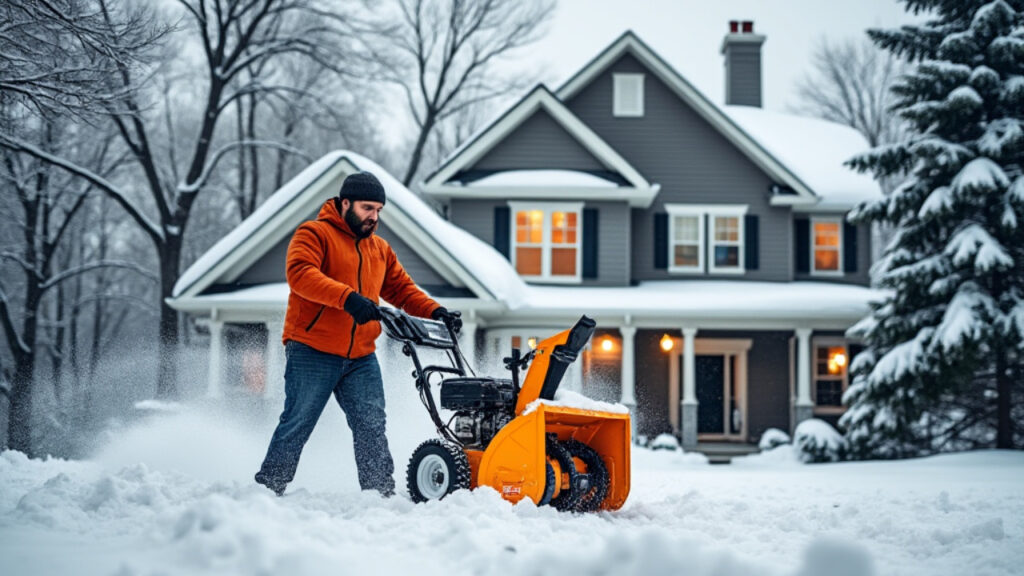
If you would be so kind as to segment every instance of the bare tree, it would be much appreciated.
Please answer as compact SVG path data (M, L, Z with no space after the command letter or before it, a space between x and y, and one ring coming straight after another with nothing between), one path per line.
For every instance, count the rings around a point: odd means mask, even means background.
M871 147L899 140L903 133L902 121L891 111L894 100L891 90L892 86L907 69L907 65L890 53L881 50L866 38L833 43L824 38L820 41L812 60L812 70L805 75L798 85L799 111L852 127L864 135Z
M9 103L20 103L43 115L63 114L81 118L87 113L112 105L122 95L108 81L120 65L128 65L146 47L158 41L171 28L151 25L143 12L137 12L120 21L110 22L94 0L6 0L0 6L0 93Z
M1 154L0 185L5 196L9 195L20 209L18 214L7 214L6 220L17 225L21 233L21 241L16 248L5 248L0 254L0 263L21 272L24 279L20 284L23 293L18 307L11 306L12 298L8 293L10 283L18 275L5 273L0 283L0 322L14 365L10 396L8 447L32 455L32 387L41 349L55 350L59 343L40 337L46 310L44 300L49 294L55 294L59 305L63 284L85 273L107 266L131 268L146 274L130 263L114 261L90 261L71 267L57 266L58 250L66 240L68 230L83 206L92 186L88 183L32 156L4 150ZM120 162L109 157L109 141L97 147L76 145L81 143L74 134L48 121L40 125L39 149L49 151L59 148L83 151L76 160L102 178Z
M397 26L381 26L379 40L372 48L379 67L379 76L401 88L416 128L416 135L402 181L408 186L419 171L425 149L438 124L468 107L526 87L534 80L525 76L499 72L496 64L516 50L539 39L544 32L543 25L553 11L551 0L393 0L393 11L385 18L397 18Z
M152 73L115 58L117 103L107 110L144 183L145 201L132 197L138 182L119 184L101 177L72 160L15 137L0 134L0 145L34 156L77 175L108 195L136 222L155 246L159 263L161 310L159 326L160 347L157 395L162 398L176 396L176 354L180 333L177 313L165 303L180 275L184 237L196 198L207 185L221 160L243 146L276 146L274 142L229 141L218 147L214 136L221 116L241 98L288 88L246 79L244 72L266 61L297 55L331 69L338 69L346 54L345 18L332 3L327 10L314 0L178 0L185 13L184 30L198 39L202 54L202 78L199 85L200 112L181 170L168 154L179 146L159 141L162 119L144 99L145 90L152 89ZM134 11L113 3L117 0L95 0L112 31L123 21L140 21ZM115 45L116 38L108 38L108 44Z

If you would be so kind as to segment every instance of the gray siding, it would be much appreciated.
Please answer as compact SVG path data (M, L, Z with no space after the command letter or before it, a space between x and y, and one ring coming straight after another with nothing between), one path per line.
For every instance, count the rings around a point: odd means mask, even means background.
M281 241L262 256L251 266L239 276L235 283L241 285L251 285L269 283L286 282L286 275L285 265L287 249L291 239L291 233ZM319 206L308 215L303 221L316 219L319 212Z
M390 230L382 223L378 229L378 234L390 244L403 267L418 285L436 295L445 295L458 291L433 270L407 243ZM273 247L240 276L235 283L241 285L286 282L285 265L287 248L292 236L290 235ZM317 213L313 212L306 220L315 219Z
M446 281L422 258L414 251L412 247L382 223L378 228L378 234L390 244L402 266L414 281L421 287L430 291L437 291L437 288L453 288L450 284Z
M725 103L731 105L741 105L761 107L762 103L761 54L759 43L742 42L725 45Z
M565 131L546 111L541 109L536 112L477 162L472 168L482 170L537 169L604 170L604 166L572 136Z
M659 342L665 330L638 330L635 339L635 357L636 361L635 378L635 391L637 403L636 426L637 433L653 437L663 432L672 433L669 405L670 364L666 355L660 348Z
M767 193L773 181L685 103L670 89L633 57L626 54L566 104L569 108L652 182L661 184L661 190L650 209L632 211L632 280L683 279L708 279L711 275L678 275L654 268L653 225L655 212L664 212L665 203L716 204L748 204L750 214L759 215L760 269L737 275L719 276L732 280L757 280L786 281L791 279L791 226L789 209L770 207ZM645 115L640 118L617 118L612 115L613 73L645 73Z
M626 202L584 202L584 208L598 208L598 277L593 279L585 279L580 283L584 286L626 286L630 281L631 233L630 210ZM496 207L508 205L506 200L484 200L452 199L449 204L448 217L451 222L489 244L494 245L494 212ZM560 200L560 198L534 198L537 201ZM516 201L529 202L528 198Z
M291 238L290 235L272 248L244 272L235 282L241 285L249 285L285 282L285 264L287 248Z

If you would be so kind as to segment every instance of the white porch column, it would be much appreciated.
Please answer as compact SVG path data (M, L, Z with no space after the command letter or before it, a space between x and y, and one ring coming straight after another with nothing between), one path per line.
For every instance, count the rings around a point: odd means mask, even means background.
M682 332L684 337L683 348L683 395L680 412L682 416L681 426L682 430L682 443L684 448L694 448L697 444L697 426L698 404L695 389L695 336L698 329L683 327Z
M621 372L621 391L620 402L628 407L632 413L636 408L635 387L635 336L637 329L635 326L623 326L619 328L622 339Z
M637 421L635 387L635 335L637 330L636 326L621 326L619 330L622 337L621 372L621 391L620 402L628 408L631 414L631 438L635 438Z
M267 334L266 361L265 365L266 375L264 397L269 398L280 398L284 396L284 348L282 341L284 323L280 320L266 321Z
M459 340L460 348L467 364L474 370L476 370L476 334L478 326L476 322L468 321L464 321L461 332L459 336Z
M220 398L223 394L223 322L217 318L217 312L214 310L208 323L208 327L210 332L210 340L208 364L208 380L207 397L212 398Z
M810 339L812 330L808 328L799 328L795 331L797 338L796 381L797 385L794 413L794 427L801 422L813 416L813 403L810 393L810 370L811 366L810 351Z

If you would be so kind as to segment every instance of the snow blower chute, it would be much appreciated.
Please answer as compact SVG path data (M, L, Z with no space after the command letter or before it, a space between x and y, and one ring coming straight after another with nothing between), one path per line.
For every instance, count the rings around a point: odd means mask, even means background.
M517 348L503 361L512 378L505 379L470 375L453 329L440 322L412 317L396 309L382 309L384 327L388 336L403 343L402 351L413 360L415 385L440 437L423 442L414 452L407 468L407 484L411 498L417 502L439 499L456 490L490 486L512 503L527 497L539 505L550 504L560 510L583 512L620 509L628 496L630 484L630 414L553 405L535 400L552 400L569 364L573 363L594 332L595 322L584 315L573 327L538 343L535 349L522 356ZM426 347L446 351L452 366L423 366L416 347ZM440 407L455 413L447 423L442 420L431 390L431 377L440 377ZM520 383L520 369L529 368Z

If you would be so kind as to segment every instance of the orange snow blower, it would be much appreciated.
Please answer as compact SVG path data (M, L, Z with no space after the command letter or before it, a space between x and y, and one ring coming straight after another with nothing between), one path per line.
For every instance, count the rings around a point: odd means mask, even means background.
M402 352L413 360L416 387L440 437L423 442L412 454L407 470L407 487L414 502L441 499L455 490L489 486L513 503L527 497L540 506L549 504L560 510L584 512L620 509L628 496L630 485L630 414L554 405L550 403L569 365L573 363L594 332L596 323L585 315L571 328L540 342L535 349L523 355L516 348L504 362L512 377L507 379L467 375L467 366L457 341L458 328L438 322L410 316L399 310L382 308L383 324L389 337L403 343ZM452 366L423 366L417 351L417 346L445 350ZM454 413L446 424L442 419L431 391L431 377L440 376L440 407ZM528 370L520 386L519 372L528 366Z

